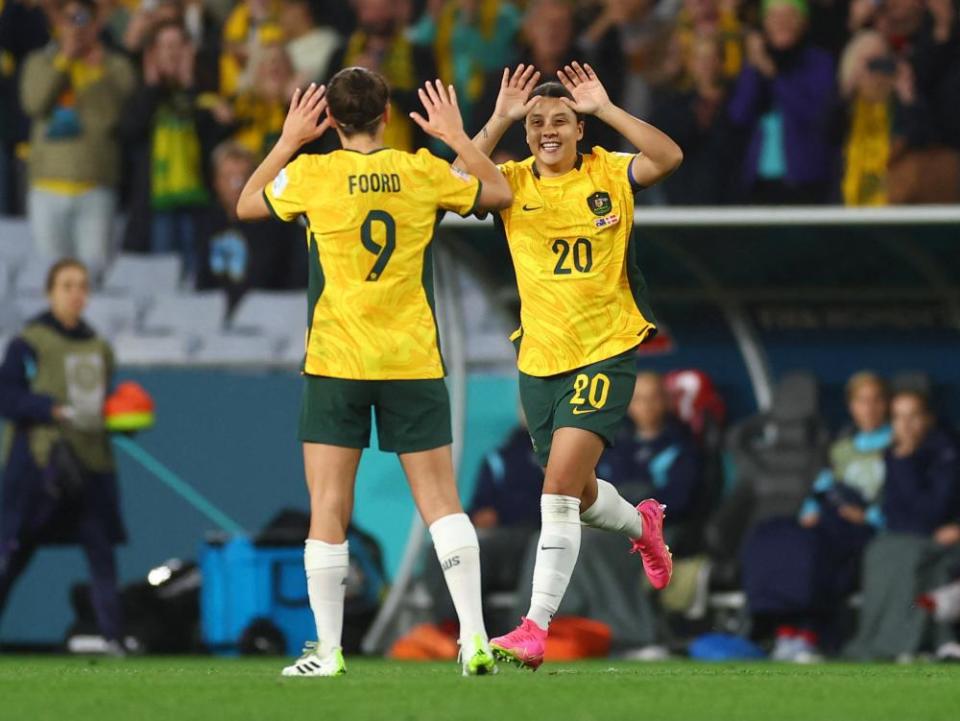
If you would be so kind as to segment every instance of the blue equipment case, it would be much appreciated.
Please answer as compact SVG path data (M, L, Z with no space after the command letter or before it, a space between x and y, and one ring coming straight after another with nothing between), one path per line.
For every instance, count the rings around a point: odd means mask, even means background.
M283 634L287 656L298 656L306 641L314 639L316 635L313 615L310 609L303 564L303 546L256 546L248 537L235 537L221 544L204 544L199 555L202 576L201 619L203 642L212 652L226 654L237 653L240 639L252 622L263 619L269 621Z

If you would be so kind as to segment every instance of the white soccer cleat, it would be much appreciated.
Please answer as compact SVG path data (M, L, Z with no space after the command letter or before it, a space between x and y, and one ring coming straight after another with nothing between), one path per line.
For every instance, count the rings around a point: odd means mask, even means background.
M473 637L459 640L460 648L459 660L462 664L462 676L469 676L492 675L498 672L494 656L488 642L479 634L474 634Z
M293 664L284 668L281 676L288 677L325 677L340 676L346 674L346 668L341 647L335 648L329 654L322 658L317 653L317 642L307 642L299 659Z

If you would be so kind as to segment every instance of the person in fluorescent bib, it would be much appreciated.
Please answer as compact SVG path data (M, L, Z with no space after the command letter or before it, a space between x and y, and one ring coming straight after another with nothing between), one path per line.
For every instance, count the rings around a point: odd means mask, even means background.
M398 453L419 511L430 531L460 623L463 674L480 675L496 672L482 617L479 554L476 531L459 504L452 463L450 410L433 304L431 241L438 218L445 209L465 215L477 209L507 207L513 198L506 180L465 135L454 90L436 80L418 91L428 117L410 113L423 130L463 155L466 173L422 150L414 154L383 147L384 130L390 118L389 89L381 75L356 67L342 70L325 86L295 92L279 141L249 179L236 206L240 219L257 219L272 213L285 222L306 216L310 263L307 333L300 429L311 508L311 524L304 554L310 604L316 619L318 642L307 646L301 659L282 670L285 676L336 676L345 673L341 644L345 580L348 566L346 529L352 513L355 477L363 448L370 444L371 410L375 411L380 449ZM326 154L303 154L293 158L301 146L320 137L331 126L337 131L343 149Z
M623 534L632 540L632 552L640 552L646 574L656 589L666 587L672 574L672 560L662 534L664 507L652 498L633 506L620 496L615 487L595 475L595 467L605 447L611 445L632 397L636 374L634 350L656 333L656 323L645 297L645 282L639 270L633 237L634 193L668 176L681 163L682 151L668 136L614 105L590 66L574 63L558 71L559 81L536 85L539 75L532 66L505 69L494 113L473 142L489 155L512 122L523 120L532 157L499 166L514 193L513 205L500 211L494 222L506 235L516 272L521 304L521 326L511 338L517 345L520 395L535 450L545 471L541 510L541 526L530 609L517 629L490 642L496 657L535 669L542 663L549 624L564 595L579 554L581 523ZM583 116L590 114L605 122L640 150L637 154L615 153L595 146L590 153L579 153L577 143L583 136Z

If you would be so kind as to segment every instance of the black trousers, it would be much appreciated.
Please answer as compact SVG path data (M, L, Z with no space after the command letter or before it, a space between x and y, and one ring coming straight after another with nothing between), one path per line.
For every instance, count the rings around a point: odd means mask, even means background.
M117 583L116 561L114 548L102 523L95 516L84 516L77 525L77 542L85 553L91 576L91 599L99 629L106 640L120 640L122 636L122 611ZM23 534L26 536L6 543L0 550L0 616L4 610L12 587L28 565L39 545L34 534Z

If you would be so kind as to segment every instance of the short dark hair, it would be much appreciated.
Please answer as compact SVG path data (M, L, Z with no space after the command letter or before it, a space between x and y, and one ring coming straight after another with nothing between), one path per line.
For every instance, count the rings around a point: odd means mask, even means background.
M188 32L184 23L178 20L172 19L160 21L150 29L144 42L143 47L148 48L152 48L156 43L159 37L165 30L173 28L181 32L183 38L189 38Z
M89 275L89 271L83 262L75 258L65 257L55 262L48 270L45 283L46 292L50 293L54 288L58 275L63 271L70 268L76 268L82 270L85 274Z
M71 4L79 4L88 10L96 17L98 10L98 5L97 0L61 0L57 4L57 8L62 11L66 7Z
M358 134L371 134L375 132L390 98L390 91L387 82L379 73L360 67L348 67L337 72L330 81L326 93L331 116L335 119L342 132L348 137Z
M891 400L891 404L899 398L904 397L911 397L915 399L921 407L922 411L928 415L932 415L932 410L929 395L923 391L918 389L911 388L896 390L892 395Z
M256 167L257 163L255 155L246 147L234 140L226 140L217 145L212 152L211 157L211 166L215 173L223 163L228 160L236 160L245 162L249 164L251 169Z
M529 97L566 98L572 101L574 98L568 89L561 83L557 81L549 81L541 84L534 88ZM580 113L575 113L578 122L583 122L584 116Z

